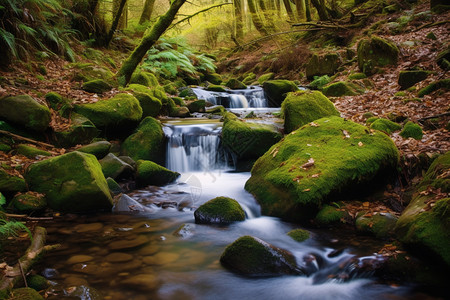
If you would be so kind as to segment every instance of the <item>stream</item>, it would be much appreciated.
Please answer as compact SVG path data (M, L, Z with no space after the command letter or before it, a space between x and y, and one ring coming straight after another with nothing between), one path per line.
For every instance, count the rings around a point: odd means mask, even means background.
M390 285L379 282L371 269L362 266L376 264L381 259L373 254L383 246L383 242L367 237L321 230L312 230L310 239L300 244L285 234L298 226L275 218L261 215L259 205L252 195L244 191L244 184L250 176L250 172L234 172L232 156L222 147L220 139L221 121L205 119L189 120L169 119L164 122L164 131L167 137L166 165L169 169L180 172L181 176L176 183L162 187L150 187L133 191L129 196L148 208L149 212L123 213L100 213L92 215L66 215L53 221L42 222L48 231L48 244L61 243L60 248L47 254L36 269L54 283L49 299L242 299L409 299L412 289L406 286ZM226 246L244 235L252 235L293 253L299 265L310 271L308 276L286 276L263 278L243 277L229 271L221 266L219 259ZM246 212L247 220L227 226L199 225L194 223L194 211L200 205L217 196L226 196L236 199ZM232 109L248 109L249 105ZM246 104L258 102L245 100Z

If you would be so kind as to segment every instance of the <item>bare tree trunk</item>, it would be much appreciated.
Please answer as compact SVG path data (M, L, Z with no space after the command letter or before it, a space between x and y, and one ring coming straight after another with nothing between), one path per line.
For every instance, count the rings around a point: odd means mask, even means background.
M325 1L323 0L311 0L312 5L316 8L317 12L318 12L319 18L322 21L326 21L330 19L327 9L325 5Z
M122 14L124 8L127 1L128 0L121 0L120 5L116 14L109 32L108 33L104 44L106 48L107 47L108 47L117 28Z
M265 5L265 0L259 0L259 8L260 6L262 13L263 11L264 18L267 22L267 29L269 29L269 31L274 31L275 27L273 20L271 16L271 12L267 10L266 3Z
M120 85L123 86L127 85L130 80L132 75L143 58L147 52L155 43L159 38L167 29L172 23L178 11L181 7L187 0L173 0L167 12L159 18L153 25L148 33L142 39L138 46L134 50L129 57L125 60L117 74L117 77Z
M242 40L244 35L243 26L243 17L242 0L233 0L235 17L235 24L236 32L235 36L238 42Z
M140 26L141 25L147 21L149 21L150 20L152 15L155 2L155 0L146 0L144 6L139 22Z
M301 21L305 19L305 0L295 0L295 3L297 12L298 20Z
M290 20L293 21L295 21L295 18L291 7L290 0L283 0L283 1L285 8Z
M259 32L263 35L267 35L268 33L257 11L256 6L254 0L247 0L249 9L253 23L258 32Z
M127 2L125 2L125 5L120 12L121 3L122 5L122 0L114 0L113 3L113 20L115 20L119 14L119 17L120 15L119 22L116 29L124 29L126 28L127 20L128 15Z
M305 9L306 21L309 22L313 19L311 17L310 4L310 0L305 0Z

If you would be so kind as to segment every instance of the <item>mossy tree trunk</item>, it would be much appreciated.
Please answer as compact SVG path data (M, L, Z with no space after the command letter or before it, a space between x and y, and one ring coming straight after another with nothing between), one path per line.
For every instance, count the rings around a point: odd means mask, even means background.
M238 41L240 41L242 40L244 35L243 26L243 19L242 4L242 0L233 0L234 9L235 17L235 29L236 31L235 36Z
M247 0L250 13L253 23L258 32L259 32L263 35L267 35L268 33L259 14L258 13L254 0Z
M311 17L310 4L310 0L305 0L305 9L306 21L309 22L313 19Z
M295 0L295 3L297 12L298 20L300 21L304 20L305 16L305 0Z
M146 0L144 6L139 22L140 26L141 25L147 21L149 21L150 20L152 15L155 2L155 0Z
M295 19L291 5L290 0L283 0L283 1L285 8L290 20L294 22L295 20Z
M147 52L155 43L159 38L167 29L172 23L178 11L181 7L187 0L174 0L171 4L167 12L159 18L146 35L142 39L138 46L134 50L128 58L124 62L122 66L118 72L117 77L120 85L125 86L130 80L133 73Z
M316 8L317 12L318 12L319 18L322 21L326 21L330 19L324 0L311 0L312 5Z
M264 18L265 19L267 23L267 27L268 31L273 31L275 30L275 26L273 22L272 15L271 17L272 12L270 12L267 8L265 1L266 0L259 0L259 6L262 12L263 12Z

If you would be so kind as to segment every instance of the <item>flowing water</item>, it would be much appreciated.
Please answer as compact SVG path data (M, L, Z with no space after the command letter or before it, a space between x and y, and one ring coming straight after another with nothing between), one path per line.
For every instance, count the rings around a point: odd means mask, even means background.
M196 95L198 99L202 99L207 101L215 105L222 105L227 108L263 108L268 106L267 100L264 95L264 92L262 88L258 86L251 86L246 89L228 90L225 92L220 92L208 91L200 87L192 88L192 90Z

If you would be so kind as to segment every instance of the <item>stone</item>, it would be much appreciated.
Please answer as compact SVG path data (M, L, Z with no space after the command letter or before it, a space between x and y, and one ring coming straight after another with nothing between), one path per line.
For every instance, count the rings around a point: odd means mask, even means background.
M220 92L227 92L227 89L224 87L220 85L218 85L210 84L206 89L207 91Z
M120 250L131 249L146 245L149 241L145 236L139 235L130 240L119 240L111 242L108 246L111 250Z
M389 135L393 132L397 131L401 129L401 125L387 119L381 118L377 118L377 119L373 121L370 125L370 128L373 129L379 130Z
M220 85L222 83L222 79L220 74L215 73L211 73L209 74L205 74L203 78L204 81L207 81L211 83L216 85Z
M187 105L188 109L189 109L190 113L199 112L203 113L205 112L206 100L195 100Z
M27 170L25 177L30 189L37 192L45 194L49 207L53 209L68 212L78 212L93 211L101 209L111 209L112 205L112 199L104 176L101 170L101 166L93 155L75 151L67 154L34 163Z
M400 137L401 136L404 138L413 138L417 140L421 140L423 136L423 132L421 126L413 122L409 121L404 125L404 127L400 133Z
M317 89L321 89L326 85L332 81L332 80L328 75L324 75L319 77L313 77L315 78L309 85L310 88Z
M75 256L71 256L66 262L68 264L74 264L88 262L93 260L94 258L94 257L87 255L73 255Z
M115 212L134 212L138 211L143 212L153 212L153 210L141 204L129 196L125 194L120 195L120 197L114 199L116 199L116 200L112 209Z
M134 258L133 255L127 253L115 252L108 255L104 258L105 261L113 263L118 263L131 261Z
M259 76L257 80L260 85L263 85L263 83L269 80L273 80L275 78L275 74L271 72L272 73L267 73L260 76ZM255 78L255 76L254 75L253 78L253 82ZM247 76L247 80L249 80L248 78ZM250 78L252 78L251 76Z
M97 159L101 159L105 157L109 152L111 148L111 143L107 141L99 141L81 147L76 150L77 151L94 155Z
M203 204L194 212L195 222L197 224L229 224L238 221L245 221L245 212L237 201L233 199L226 197L217 197Z
M50 285L48 281L45 277L38 275L28 275L26 279L28 287L29 287L37 291L41 291L49 287Z
M108 83L101 79L97 79L89 81L88 81L83 84L81 88L85 91L87 92L101 94L105 92L109 91L113 88Z
M436 60L437 63L440 68L447 71L448 70L450 69L450 48L447 48L447 49L439 53L438 54Z
M332 97L353 96L358 95L364 92L364 90L355 84L348 82L341 81L339 82L332 83L324 87L323 87L322 91L325 96Z
M122 286L123 286L127 289L137 289L143 291L152 291L156 290L159 286L160 285L160 281L157 275L155 274L151 274L145 273L147 274L139 274L125 279L120 282Z
M288 80L272 80L264 82L263 87L264 92L266 97L268 101L269 107L280 107L282 102L286 97L287 93L297 91L298 89L297 85L293 82Z
M155 96L155 90L146 86L138 84L131 84L124 90L131 91L136 98L138 100L143 111L142 117L144 118L148 116L154 117L158 116L160 112L162 107L162 101Z
M0 192L14 194L18 192L23 192L27 190L27 187L25 181L22 177L17 176L8 174L4 169L0 167Z
M68 111L73 108L71 101L66 98L63 97L59 94L55 92L50 92L45 95L45 97L46 101L53 110L61 112L60 113L60 115L65 115L67 111Z
M310 234L309 231L302 229L294 229L287 233L287 235L291 237L294 240L298 242L302 242L310 238Z
M326 116L340 116L339 112L331 101L319 91L297 91L299 92L289 93L288 95L282 104L282 113L284 117L284 129L285 133L289 133L308 123Z
M178 259L179 261L180 256L178 253L164 252L160 252L152 256L144 257L143 262L150 265L164 265L176 262Z
M194 234L195 224L183 224L172 234L175 236L179 237L183 239L187 239L193 236Z
M157 185L158 186L166 185L176 180L180 175L180 174L167 169L151 161L142 160L138 160L137 163L136 181L139 186Z
M22 287L24 288L13 289L11 293L14 296L10 298L5 298L8 299L29 300L44 300L44 298L34 289L30 287Z
M389 213L375 213L377 214L366 215L362 215L357 218L355 223L357 231L363 233L367 233L373 235L378 238L386 238L391 237L393 233L394 227L398 219L396 216Z
M303 273L296 265L296 259L289 251L278 248L258 238L250 236L242 236L231 244L227 246L220 258L221 264L225 267L236 273L248 276L261 276L265 277L269 276L292 275L299 275Z
M138 84L147 87L153 87L160 86L156 77L153 73L142 71L136 71L132 76L129 83L132 84Z
M253 166L250 179L245 183L245 189L254 195L261 206L263 215L276 216L288 220L303 222L307 221L318 212L320 207L329 200L327 196L339 194L343 195L348 191L359 188L368 189L366 184L376 179L382 179L395 170L399 159L399 153L393 141L383 133L379 132L370 133L367 127L360 125L348 120L333 116L319 119L298 129L285 137L282 141L272 146Z
M367 75L372 75L375 71L375 67L384 67L390 65L396 65L398 60L399 50L394 43L373 35L371 39L363 39L358 43L357 52L358 66L361 71Z
M47 151L42 150L37 148L36 147L23 144L19 144L16 148L16 153L27 157L28 158L35 158L41 156L51 156L51 154Z
M71 116L71 124L69 129L65 131L56 131L55 134L56 138L56 142L59 146L64 147L72 147L76 145L90 143L100 132L92 122L87 118L72 111Z
M189 109L186 107L172 107L169 113L169 116L172 117L179 117L177 118L189 117L190 115Z
M241 89L245 89L248 87L240 81L236 79L232 78L226 82L225 86L233 90Z
M414 70L410 71L400 71L398 81L401 91L409 88L413 86L417 83L422 81L426 79L430 73L429 71L419 70Z
M111 153L108 153L103 159L99 160L100 166L101 164L103 175L104 173L105 178L110 177L114 179L116 179L122 177L129 177L133 174L134 170L133 167L123 161Z
M45 106L40 104L33 98L27 95L20 95L18 96L7 96L0 99L0 118L13 123L35 131L45 131L49 126L51 119L51 115L49 109Z
M324 205L317 214L314 219L315 224L319 226L331 226L336 225L336 224L341 222L341 221L346 215L346 213L333 206L328 205Z
M92 64L88 63L80 64L81 63L71 64L74 69L73 80L78 81L86 82L97 79L102 79L112 85L116 86L117 84L114 79L114 75L109 69L102 67L96 66Z
M306 65L306 76L310 81L315 76L329 75L333 75L337 70L342 63L341 59L338 54L334 53L326 53L328 54L320 55L314 54L310 59Z
M419 91L417 95L421 98L425 96L426 95L431 94L431 93L440 89L444 89L442 90L447 91L450 89L450 78L445 78L447 79L443 79L433 82L420 90Z
M106 178L106 179L109 189L112 194L113 195L117 195L121 193L123 193L123 189L121 187L113 178L110 177Z
M30 192L26 192L28 193L22 193L16 194L12 200L11 199L11 204L14 208L16 211L23 212L28 212L37 211L43 209L47 206L47 202L44 195Z

